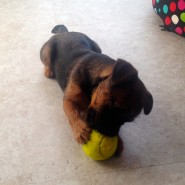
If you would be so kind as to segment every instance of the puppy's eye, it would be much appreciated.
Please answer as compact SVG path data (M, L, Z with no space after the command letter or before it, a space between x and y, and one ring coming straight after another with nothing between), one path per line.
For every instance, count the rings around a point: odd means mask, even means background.
M119 107L119 103L116 101L114 101L114 107L118 107L117 108Z
M94 86L98 86L99 84L100 83L106 79L107 79L108 76L104 76L106 77L98 77L95 82L94 85Z
M119 103L113 99L111 99L111 101L110 106L113 107L119 108Z

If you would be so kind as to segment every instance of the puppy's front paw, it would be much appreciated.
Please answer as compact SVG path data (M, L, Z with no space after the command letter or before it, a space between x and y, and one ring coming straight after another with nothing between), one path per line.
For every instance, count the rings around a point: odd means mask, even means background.
M78 121L75 125L75 127L73 129L74 136L76 140L79 144L83 144L87 142L90 138L90 136L92 129L88 127L86 123L82 121Z

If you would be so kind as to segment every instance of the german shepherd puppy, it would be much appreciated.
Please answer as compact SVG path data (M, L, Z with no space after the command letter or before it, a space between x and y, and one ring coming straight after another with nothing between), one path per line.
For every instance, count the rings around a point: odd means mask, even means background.
M92 128L107 136L114 136L118 135L121 125L127 122L132 122L141 112L144 108L144 114L148 115L151 111L153 104L153 100L152 96L138 76L137 70L129 63L124 60L120 59L115 60L102 53L100 47L92 40L83 33L75 32L68 32L68 29L63 25L58 25L53 28L52 32L54 35L42 46L40 53L40 57L45 69L45 76L49 78L56 78L64 93L63 104L64 110L67 116L75 138L77 142L81 144L86 142L89 138ZM120 139L119 148L124 148Z

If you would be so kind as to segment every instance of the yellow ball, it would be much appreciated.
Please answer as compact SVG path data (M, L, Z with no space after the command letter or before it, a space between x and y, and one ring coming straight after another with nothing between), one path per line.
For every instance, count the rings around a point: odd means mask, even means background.
M86 154L88 156L95 160L105 160L111 157L115 152L117 148L118 142L118 136L110 137L105 136L94 130L93 130L91 134L90 140L87 143L82 145L83 150Z

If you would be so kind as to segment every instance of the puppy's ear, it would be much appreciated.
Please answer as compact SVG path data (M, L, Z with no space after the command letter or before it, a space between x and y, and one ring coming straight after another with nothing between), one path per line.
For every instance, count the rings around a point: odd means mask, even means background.
M127 84L136 80L137 78L138 80L138 73L136 69L129 63L121 59L118 59L116 62L116 64L113 70L113 72L111 78L111 86L116 87L114 86L121 85Z
M147 115L151 112L153 105L153 98L151 94L149 94L151 93L147 91L146 100L145 99L144 110L144 114Z

